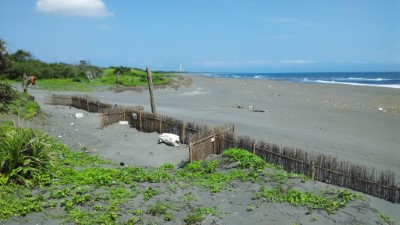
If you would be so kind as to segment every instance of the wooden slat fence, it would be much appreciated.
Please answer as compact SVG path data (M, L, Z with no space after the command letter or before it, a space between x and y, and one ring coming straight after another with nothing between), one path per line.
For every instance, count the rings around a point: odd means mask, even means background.
M195 123L186 123L178 119L158 114L154 114L149 112L139 111L135 111L132 116L130 122L131 126L136 128L138 131L147 132L167 133L171 133L175 134L179 136L182 143L189 143L197 133L201 130L201 131L210 130L207 126L202 126Z
M100 127L103 128L108 125L121 121L125 121L130 120L132 113L143 110L143 106L128 107L115 105L101 102L95 98L89 96L69 95L64 95L53 94L45 96L44 104L55 105L60 105L69 106L80 109L85 110L89 112L96 113L101 113Z
M128 124L131 120L132 114L142 110L142 106L136 107L123 107L119 106L119 107L107 109L102 113L101 114L100 127L103 128L107 126L112 124L117 123L120 121L128 121Z
M191 162L204 159L210 155L215 154L220 154L225 149L229 148L230 144L224 141L233 136L234 132L234 124L227 124L222 126L217 127L212 130L207 130L200 132L195 136L194 136L192 140L189 144L189 162Z
M51 95L45 95L44 100L44 104L51 105L58 105L71 106L72 104L72 99L70 95L61 95L53 94Z
M355 163L340 160L336 157L326 155L318 153L312 153L299 149L278 146L278 145L266 143L262 141L257 142L252 138L245 136L237 136L233 137L221 139L219 141L225 141L227 146L244 149L262 158L267 162L282 166L286 171L303 174L308 176L315 180L348 188L387 200L396 203L400 203L400 188L396 186L394 173L390 171L377 171L373 168L369 168L363 165L359 165Z

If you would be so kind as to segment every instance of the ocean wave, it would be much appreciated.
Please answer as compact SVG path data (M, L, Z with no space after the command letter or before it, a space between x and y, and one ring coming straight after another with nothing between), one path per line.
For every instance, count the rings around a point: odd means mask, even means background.
M319 83L332 84L341 84L357 86L367 86L378 87L382 87L391 88L400 89L400 84L368 84L362 83L344 82L331 81L321 80L316 80L315 82Z
M379 78L363 78L349 77L348 80L352 80L363 81L374 81L378 82L385 81L391 81L391 79Z

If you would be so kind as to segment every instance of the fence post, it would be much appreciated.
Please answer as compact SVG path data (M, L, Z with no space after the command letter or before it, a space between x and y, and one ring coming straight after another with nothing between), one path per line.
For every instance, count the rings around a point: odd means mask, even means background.
M142 131L142 114L143 113L139 112L139 131Z
M253 138L253 145L252 143L253 147L252 145L252 151L253 155L256 155L255 140Z
M192 150L193 152L192 147L192 145L190 141L189 146L189 162L192 163L193 161L193 155Z
M124 119L123 121L126 121L126 114L125 116L126 111L124 107L123 111L123 115Z
M315 176L315 163L316 162L312 161L312 169L311 180L314 180Z
M182 130L181 142L184 144L185 138L185 123L183 123Z
M159 132L161 135L162 131L162 118L160 118L159 127Z
M89 102L90 101L86 100L87 104L87 110L86 111L90 112L89 109Z
M156 110L155 99L153 91L153 87L151 71L150 71L149 67L146 66L146 70L147 74L148 84L150 96L151 110L153 114L156 114Z
M213 133L213 139L212 137L213 143L213 154L216 154L216 142L217 142L215 133Z

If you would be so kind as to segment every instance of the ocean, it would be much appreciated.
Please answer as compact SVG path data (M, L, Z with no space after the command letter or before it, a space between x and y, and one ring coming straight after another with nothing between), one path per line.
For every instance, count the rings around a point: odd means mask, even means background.
M202 73L201 74L209 77L222 78L229 78L252 79L267 79L281 81L286 81L306 83L318 83L341 84L351 85L368 86L374 86L392 88L400 88L400 72L343 72L321 73L221 73Z

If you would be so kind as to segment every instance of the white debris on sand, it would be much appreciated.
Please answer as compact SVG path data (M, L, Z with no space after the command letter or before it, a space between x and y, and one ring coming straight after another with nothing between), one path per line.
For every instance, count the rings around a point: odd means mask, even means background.
M159 136L158 141L159 145L161 143L166 143L168 145L178 147L179 145L180 140L179 136L178 136L174 134L168 133L164 133L160 135Z
M83 118L83 113L76 113L75 116L77 118Z

